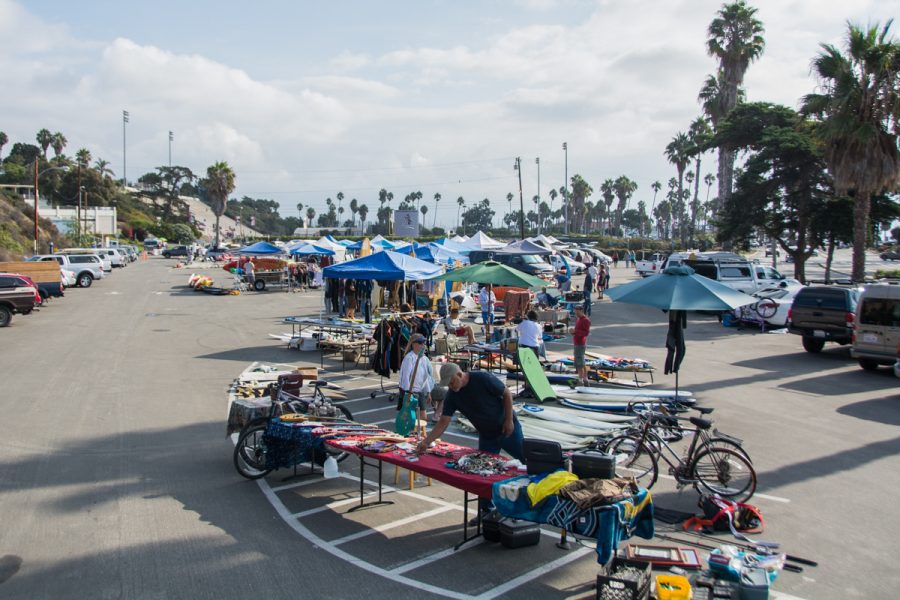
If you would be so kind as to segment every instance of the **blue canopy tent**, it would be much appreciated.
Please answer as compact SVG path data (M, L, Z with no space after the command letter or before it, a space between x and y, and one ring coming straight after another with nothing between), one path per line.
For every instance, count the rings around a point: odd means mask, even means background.
M368 256L326 267L323 271L324 278L399 281L423 280L431 278L441 274L442 268L414 257L390 251L385 251L372 254Z
M467 257L449 248L433 243L428 244L420 244L416 246L415 253L416 257L426 261L444 264L449 264L454 261L467 265L469 261Z
M303 243L293 246L288 249L290 255L295 256L309 256L313 255L334 256L335 252L329 249L324 248L308 243Z
M242 248L238 250L238 254L245 255L272 255L285 253L285 250L268 242L261 241Z
M414 244L410 242L400 240L393 243L393 248L390 248L394 251L408 254L410 251L410 249Z
M454 241L450 239L443 239L439 245L446 249L451 250L461 255L466 256L474 249L465 245Z

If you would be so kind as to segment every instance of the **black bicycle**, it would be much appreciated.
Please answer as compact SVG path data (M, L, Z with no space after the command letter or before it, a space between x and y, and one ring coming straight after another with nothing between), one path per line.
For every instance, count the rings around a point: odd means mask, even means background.
M751 497L755 491L757 483L756 473L749 458L738 439L724 436L712 428L713 423L706 419L691 416L687 419L695 428L678 426L681 431L694 433L687 451L683 454L672 448L666 439L657 433L662 423L670 423L673 416L648 410L641 417L641 423L636 429L611 439L606 446L606 452L616 456L617 465L627 470L646 488L651 488L658 478L660 458L669 465L669 474L673 476L679 486L691 484L699 491L706 490L734 500L745 501ZM710 434L711 428L715 435Z
M309 414L321 417L323 412L331 407L336 418L340 412L340 418L349 421L353 419L351 412L345 407L339 404L334 404L323 394L322 389L340 389L340 387L320 380L308 382L314 389L311 397L296 396L283 390L283 384L279 384L272 392L273 400L267 415L252 420L244 426L239 435L233 454L234 465L239 474L248 479L260 479L272 471L266 466L268 449L265 438L266 428L272 418L290 414ZM348 453L325 445L323 451L313 451L312 460L321 465L330 455L340 462L347 458Z

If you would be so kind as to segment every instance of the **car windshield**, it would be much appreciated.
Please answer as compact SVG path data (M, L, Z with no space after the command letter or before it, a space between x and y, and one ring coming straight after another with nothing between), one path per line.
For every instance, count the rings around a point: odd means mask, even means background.
M530 255L526 254L521 256L524 263L529 264L539 264L543 262L537 255Z

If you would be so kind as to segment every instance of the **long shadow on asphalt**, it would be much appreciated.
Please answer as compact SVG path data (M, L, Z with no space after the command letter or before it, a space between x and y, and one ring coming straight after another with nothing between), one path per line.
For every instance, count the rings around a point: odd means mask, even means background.
M280 343L276 345L270 345L240 348L196 356L195 358L215 360L224 360L250 363L255 361L285 363L303 362L311 356L318 360L318 354L301 353L287 350L284 344ZM273 344L278 343L273 340Z
M900 426L900 400L896 394L887 397L862 401L846 405L839 408L835 411L840 414L850 416L861 419L888 425Z
M874 390L885 390L891 392L896 397L899 382L890 369L881 369L875 372L870 372L859 369L850 372L842 371L823 376L816 375L802 380L788 382L778 386L784 389L794 390L806 393L828 396L870 392Z

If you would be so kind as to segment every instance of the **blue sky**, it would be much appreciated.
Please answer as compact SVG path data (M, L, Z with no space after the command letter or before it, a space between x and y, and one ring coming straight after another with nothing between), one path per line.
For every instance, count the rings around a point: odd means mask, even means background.
M275 199L284 214L295 214L298 201L319 211L340 191L376 210L378 189L385 186L398 198L420 189L426 198L442 193L436 223L454 225L458 195L470 203L487 197L502 215L508 192L518 193L513 157L522 156L525 201L539 193L535 157L541 157L541 196L564 183L562 141L569 143L569 175L580 172L597 191L603 179L627 175L640 185L634 200L652 201L651 182L675 175L661 154L667 142L699 115L696 92L715 65L704 49L706 27L722 3L709 0L580 1L571 0L372 2L110 2L0 2L0 70L9 84L0 97L0 127L13 141L32 141L41 127L66 134L68 155L83 147L110 162L118 177L122 169L122 109L129 110L127 172L130 180L167 162L167 131L174 131L173 161L202 174L211 163L226 159L238 174L236 195ZM754 3L766 28L767 52L747 73L747 98L797 106L799 97L815 88L808 69L821 41L839 42L848 19L862 23L882 21L899 13L900 0L769 0ZM708 155L702 171L715 172L715 157Z

